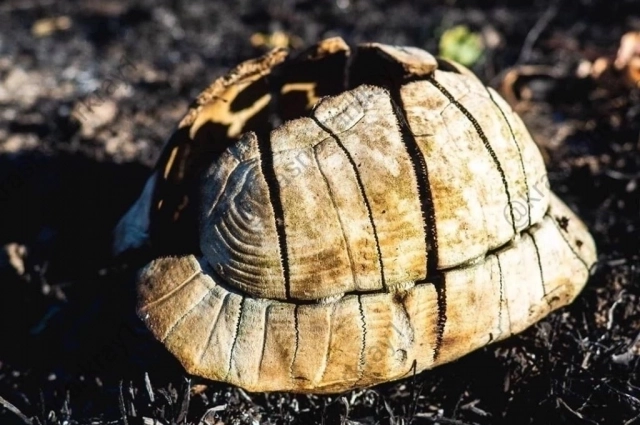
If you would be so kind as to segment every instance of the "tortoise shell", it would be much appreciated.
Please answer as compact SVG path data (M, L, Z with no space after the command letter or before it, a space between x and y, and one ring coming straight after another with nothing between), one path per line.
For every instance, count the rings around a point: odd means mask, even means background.
M339 37L323 41L292 57L282 48L244 63L212 84L198 98L168 143L141 197L117 227L115 248L118 252L144 245L151 246L156 257L141 271L138 282L138 315L190 374L234 384L251 391L339 392L399 379L458 358L474 350L524 330L550 312L573 301L586 282L597 257L594 242L583 222L550 191L542 156L521 120L494 90L485 86L468 69L415 48L369 43L356 46L353 53Z

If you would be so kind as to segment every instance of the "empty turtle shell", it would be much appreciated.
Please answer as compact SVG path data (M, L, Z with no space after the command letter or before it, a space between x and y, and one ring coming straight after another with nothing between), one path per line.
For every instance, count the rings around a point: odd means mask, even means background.
M581 220L550 191L540 152L520 119L494 90L485 86L468 69L415 48L370 43L356 46L353 53L339 37L323 41L293 57L281 48L242 64L210 85L197 99L168 143L141 197L121 221L116 232L116 252L148 244L157 257L144 267L138 279L138 313L151 331L191 374L234 384L252 391L338 392L402 378L458 358L478 348L520 332L554 310L571 302L583 287L596 260L595 243Z

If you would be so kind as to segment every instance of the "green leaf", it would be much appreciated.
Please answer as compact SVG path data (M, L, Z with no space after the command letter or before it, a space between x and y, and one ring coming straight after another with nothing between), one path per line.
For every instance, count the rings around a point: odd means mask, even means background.
M484 51L484 44L482 38L479 34L471 32L467 26L463 25L458 25L447 30L442 34L439 45L439 55L443 57L457 62L468 67L472 66L480 58Z

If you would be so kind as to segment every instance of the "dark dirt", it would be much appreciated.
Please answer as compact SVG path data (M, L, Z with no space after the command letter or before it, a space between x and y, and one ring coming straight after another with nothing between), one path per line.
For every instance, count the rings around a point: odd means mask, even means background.
M632 424L640 423L640 321L638 273L640 250L640 138L640 91L619 84L574 77L579 62L614 56L623 33L640 29L640 4L631 0L540 1L527 6L518 1L389 2L337 1L333 3L305 1L205 2L139 1L75 2L42 0L0 2L0 245L5 247L0 259L0 405L14 405L25 417L0 407L1 424L129 424L220 423ZM441 32L461 22L495 41L474 69L483 81L498 86L504 70L516 64L551 64L555 74L522 79L513 87L521 94L534 93L534 100L512 99L547 155L551 186L590 225L599 250L599 266L575 304L554 313L522 334L483 349L450 364L403 381L337 396L308 396L283 393L251 394L216 382L200 392L189 392L190 382L175 361L148 337L133 313L132 289L125 272L109 259L110 233L119 217L137 197L162 145L192 100L209 82L241 61L266 51L249 43L253 34L285 31L303 46L336 34L348 42L371 41L418 46L436 53ZM67 16L70 27L37 37L32 28L40 19Z

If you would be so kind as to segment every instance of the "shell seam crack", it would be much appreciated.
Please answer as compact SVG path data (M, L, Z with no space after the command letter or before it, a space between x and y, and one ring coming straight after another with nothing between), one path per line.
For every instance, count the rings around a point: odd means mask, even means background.
M265 307L265 311L263 327L263 339L262 343L261 352L258 368L257 377L257 381L259 382L264 360L266 348L268 327L267 325L269 317L269 312L271 305L269 304Z
M322 123L320 121L314 114L310 117L317 125L331 136L341 150L342 150L351 166L352 166L359 190L363 199L371 226L376 247L378 264L380 270L381 282L383 287L386 288L386 281L385 277L381 251L377 230L373 217L371 206L365 191L363 183L356 164L349 152L340 140L336 134Z
M269 133L258 138L258 148L260 155L260 165L263 177L265 181L273 211L280 255L280 259L285 289L285 294L287 299L291 299L290 275L286 233L284 221L284 210L281 197L279 184L277 180L273 160L273 156L268 154L271 150L271 139Z
M237 320L235 328L235 333L233 339L229 356L229 360L228 369L224 381L228 380L229 374L230 376L233 360L233 356L236 346L238 338L241 322L243 315L243 311L246 298L243 297L240 306Z
M546 302L548 306L552 306L547 297L548 296L546 289L544 275L539 248L534 235L526 230L526 232L531 239L536 253L537 261L538 266L540 274L541 285L543 293L543 298Z
M485 148L491 157L501 177L507 198L514 234L519 234L515 225L516 223L508 184L504 170L484 131L473 115L443 86L437 81L433 75L429 75L426 80L430 82L435 87L454 105L458 108L463 115L467 118L474 128L481 139Z
M173 296L178 291L183 288L197 277L203 270L199 269L174 288L173 288L168 292L160 297L144 305L140 310L144 312L155 305Z
M357 381L359 381L364 377L364 373L365 359L364 361L366 344L367 329L364 311L362 304L361 298L359 295L357 298L359 311L362 324L362 341L359 356L358 373L358 377Z
M206 343L203 347L202 353L200 355L198 359L197 365L200 366L204 357L213 338L214 332L217 326L219 320L222 315L222 311L224 307L225 303L227 299L230 295L230 293L226 293L220 305L220 307L216 315L216 319L214 320L209 332L209 336Z
M424 155L417 142L416 137L412 130L407 117L399 87L390 92L390 100L393 112L399 124L401 136L415 174L425 239L425 278L427 278L430 269L436 269L439 262L439 254L435 207L429 179L428 167ZM439 278L433 280L437 298L437 308L436 343L434 349L434 361L438 358L442 344L447 317L446 313L447 309L445 282L444 277L440 271Z
M296 304L294 308L294 327L295 333L294 350L291 363L289 369L289 375L292 380L296 380L295 379L293 371L297 356L299 347L299 325L298 310L300 306Z
M209 296L212 294L210 290L205 292L205 293L199 301L195 303L177 320L160 340L163 344L167 339L172 333L185 319L189 314Z
M348 258L354 284L355 287L357 283L355 266L351 246L348 241L345 233L345 229L343 221L338 207L334 198L334 194L329 183L329 181L325 173L322 169L320 162L317 156L317 151L315 146L312 150L313 155L312 155L315 160L318 169L324 181L333 207L336 213L340 227Z
M331 349L333 334L332 329L333 331L333 320L334 316L337 306L334 302L329 319L329 324L328 330L329 334L327 339L327 343L326 354L324 357L324 362L322 366L322 371L320 374L319 382L324 382L324 378L328 367L328 363L329 357L331 353Z
M528 181L521 149L516 138L511 125L505 113L498 103L497 103L488 87L485 87L491 101L495 106L500 113L503 118L512 137L513 142L518 152L519 160L523 176L523 181L526 189L526 193L527 205L531 205L530 192ZM527 208L528 218L528 226L531 226L531 208Z

